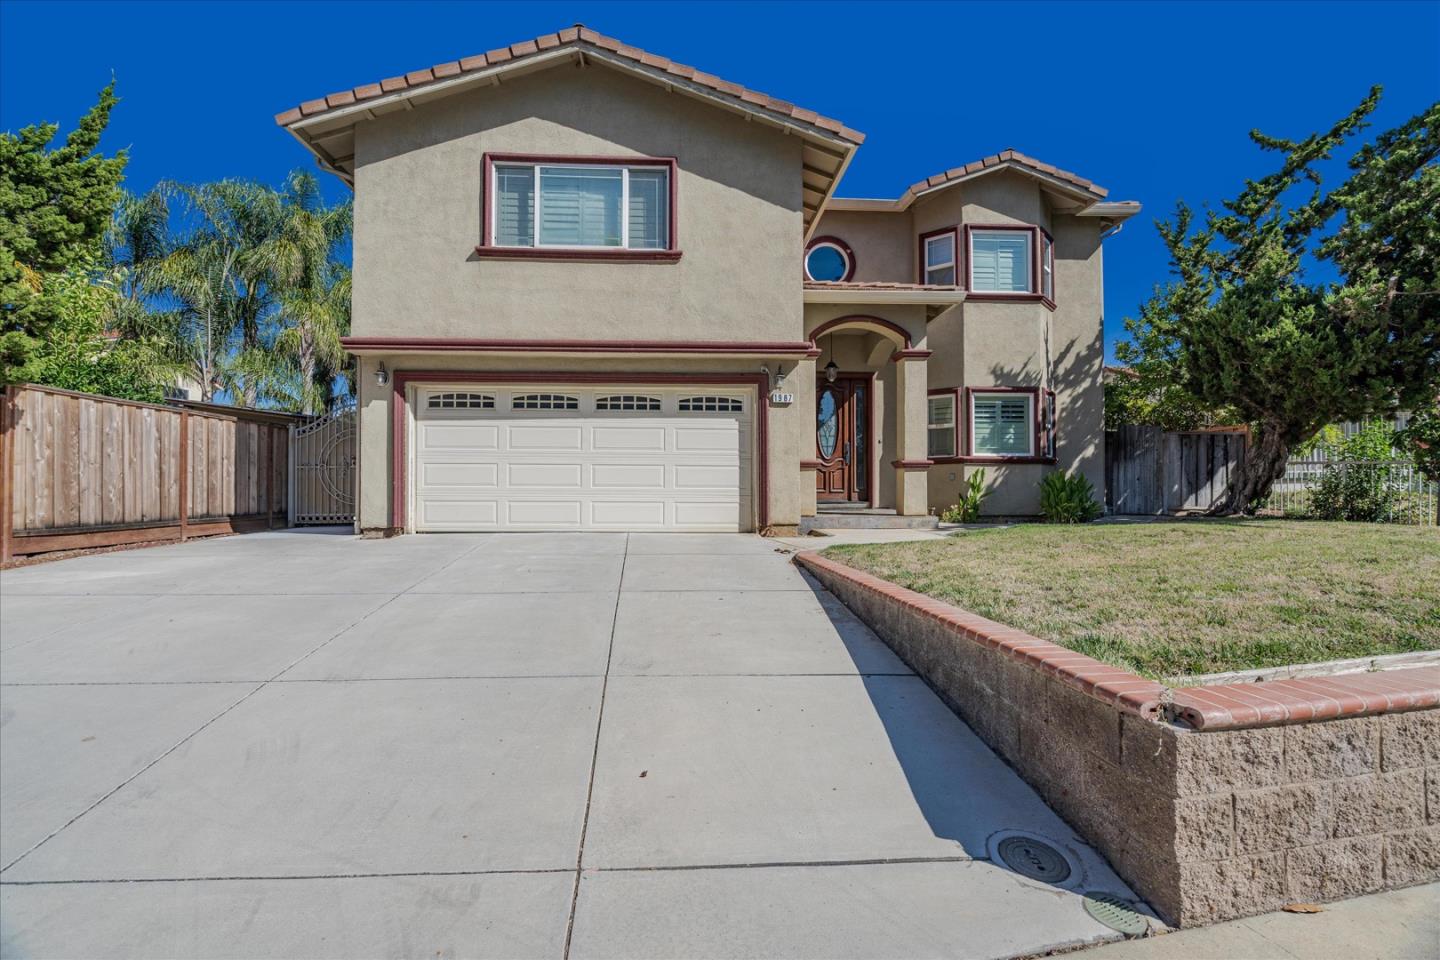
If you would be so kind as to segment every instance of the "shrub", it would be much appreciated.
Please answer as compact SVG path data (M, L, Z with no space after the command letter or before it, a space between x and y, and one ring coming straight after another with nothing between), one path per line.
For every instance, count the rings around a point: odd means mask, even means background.
M957 503L942 512L941 519L948 523L969 523L979 520L981 502L991 492L984 489L985 470L983 468L970 473Z
M1382 522L1394 516L1397 491L1392 483L1389 463L1395 455L1392 446L1396 435L1384 422L1372 421L1351 437L1327 444L1332 461L1327 463L1310 498L1311 512L1320 519L1368 522Z
M1040 484L1040 509L1047 522L1056 523L1080 523L1094 520L1102 514L1102 506L1095 500L1093 484L1081 473L1067 475L1059 471L1046 474Z

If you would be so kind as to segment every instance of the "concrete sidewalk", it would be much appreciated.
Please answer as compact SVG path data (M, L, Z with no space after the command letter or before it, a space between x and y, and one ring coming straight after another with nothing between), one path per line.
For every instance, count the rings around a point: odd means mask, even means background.
M1323 912L1314 914L1275 913L1221 924L1092 948L1070 954L1079 960L1305 960L1434 960L1440 956L1440 884L1431 884L1323 905Z
M454 535L363 541L347 536L273 533L78 558L0 573L0 955L11 956L995 957L1036 954L1119 938L1085 911L1086 892L1134 893L856 617L800 575L786 546L751 536L619 535ZM1052 884L1018 874L996 855L1000 841L1017 832L1051 844L1070 873Z

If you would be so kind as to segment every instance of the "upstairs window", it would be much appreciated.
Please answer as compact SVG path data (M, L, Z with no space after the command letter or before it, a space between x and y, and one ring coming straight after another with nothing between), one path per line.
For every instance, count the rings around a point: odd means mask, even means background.
M957 276L956 243L956 231L952 228L939 233L923 237L922 242L923 263L921 283L934 285L955 285Z
M1036 424L1033 392L988 392L978 391L971 394L970 426L971 454L977 456L1006 457L1027 457L1035 455Z
M849 246L837 238L831 237L822 237L812 242L807 249L804 261L806 278L813 281L830 282L846 281L853 277L855 266L854 256Z
M1027 227L1016 229L990 229L978 228L970 231L970 290L983 293L1032 293L1033 229Z
M1041 278L1040 293L1047 300L1054 302L1054 243L1049 234L1042 231L1040 235L1040 264Z
M670 246L670 165L565 163L527 164L496 162L492 170L491 236L494 246L564 249L603 249L664 250Z

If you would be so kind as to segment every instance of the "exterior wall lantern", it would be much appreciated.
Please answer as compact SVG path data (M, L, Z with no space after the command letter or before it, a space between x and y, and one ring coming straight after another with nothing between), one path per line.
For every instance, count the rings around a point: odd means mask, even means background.
M382 360L378 365L375 374L376 383L380 386L384 386L388 383L389 374Z

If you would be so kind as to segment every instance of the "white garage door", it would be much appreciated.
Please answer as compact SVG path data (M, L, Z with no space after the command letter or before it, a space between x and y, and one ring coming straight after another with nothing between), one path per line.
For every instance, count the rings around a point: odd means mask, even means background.
M517 386L505 387L460 385L418 387L414 401L413 513L416 531L657 530L694 531L740 531L753 529L751 449L752 397L748 391L722 388Z

